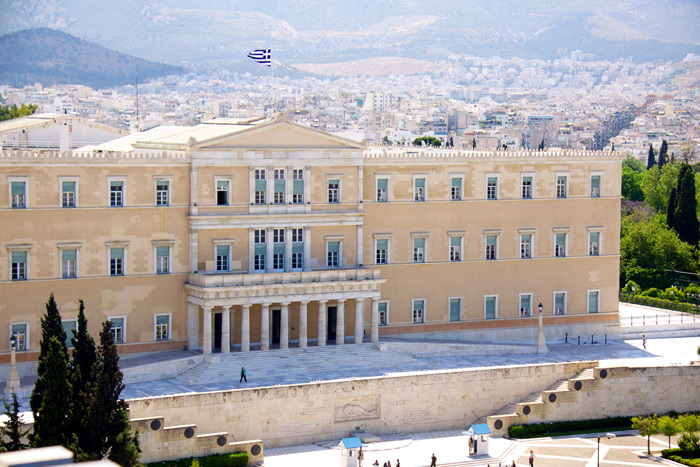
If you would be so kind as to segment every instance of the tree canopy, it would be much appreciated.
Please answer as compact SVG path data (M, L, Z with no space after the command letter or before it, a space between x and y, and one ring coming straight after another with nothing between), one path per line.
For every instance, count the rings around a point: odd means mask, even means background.
M14 105L8 106L0 105L0 121L14 119L31 115L37 110L38 106L35 104L28 104L30 105L23 104L18 108L16 104L12 104Z

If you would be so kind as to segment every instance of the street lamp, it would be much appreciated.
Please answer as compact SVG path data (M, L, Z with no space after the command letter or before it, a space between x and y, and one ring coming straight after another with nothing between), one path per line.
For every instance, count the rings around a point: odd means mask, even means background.
M538 308L539 311L538 316L538 331L536 343L537 352L538 354L543 353L548 353L548 349L546 345L546 342L543 330L543 326L542 315L543 307L542 303L539 303Z
M597 466L599 467L600 465L600 441L601 437L599 435L597 438L597 445L598 443L597 450ZM613 433L608 433L604 436L608 439L614 438L617 436Z
M11 367L6 384L5 391L5 397L11 397L12 393L16 393L20 387L20 379L17 372L16 367L16 356L15 356L17 340L16 336L13 334L10 339L11 361Z

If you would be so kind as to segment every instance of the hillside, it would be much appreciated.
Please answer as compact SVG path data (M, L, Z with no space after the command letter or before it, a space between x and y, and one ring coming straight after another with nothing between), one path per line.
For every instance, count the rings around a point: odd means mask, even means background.
M25 30L0 36L0 83L23 85L38 82L44 84L80 84L98 88L134 83L138 72L138 80L183 72L182 68L153 62L116 52L57 30L46 28Z

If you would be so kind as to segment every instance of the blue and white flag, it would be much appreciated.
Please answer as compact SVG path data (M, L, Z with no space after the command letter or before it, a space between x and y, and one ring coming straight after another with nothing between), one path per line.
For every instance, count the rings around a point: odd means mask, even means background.
M258 49L248 53L247 57L255 61L260 64L271 66L271 49Z

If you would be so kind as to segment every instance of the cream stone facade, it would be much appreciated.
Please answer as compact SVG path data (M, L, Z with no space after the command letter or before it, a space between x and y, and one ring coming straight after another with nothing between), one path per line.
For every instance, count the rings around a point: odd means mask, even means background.
M545 333L550 338L566 334L619 334L618 297L621 156L609 152L535 151L495 152L373 147L279 120L219 119L193 127L160 127L79 151L5 151L0 154L0 317L0 349L7 350L11 332L21 338L20 359L34 360L40 336L40 319L50 292L54 293L68 330L75 325L79 298L84 299L91 333L97 334L101 320L112 319L123 352L198 347L206 353L376 341L380 335L526 341L537 332L538 304L542 303Z

